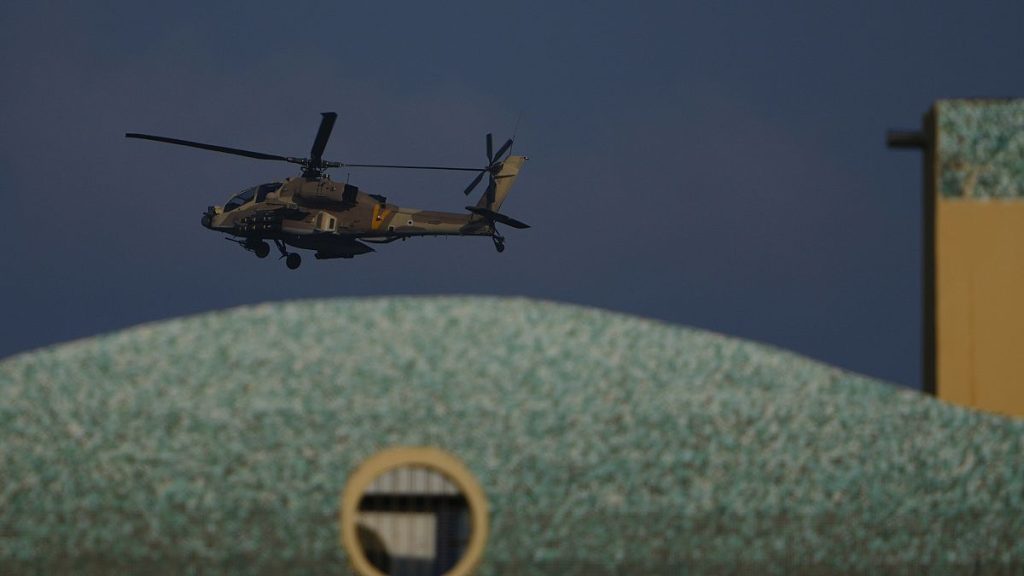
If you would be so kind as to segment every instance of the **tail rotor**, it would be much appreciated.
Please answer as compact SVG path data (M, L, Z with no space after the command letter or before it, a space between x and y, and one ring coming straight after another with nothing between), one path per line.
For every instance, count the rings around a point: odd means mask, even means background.
M489 181L486 196L493 202L496 184L495 179L495 175L501 170L504 158L502 157L508 154L513 143L513 139L507 139L498 149L495 153L493 149L493 136L490 132L486 136L486 151L488 163L470 183L463 192L468 196L481 182L486 173L489 177Z

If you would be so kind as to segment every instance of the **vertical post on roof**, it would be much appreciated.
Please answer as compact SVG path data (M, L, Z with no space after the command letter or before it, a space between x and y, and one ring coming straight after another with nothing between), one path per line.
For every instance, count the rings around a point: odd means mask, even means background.
M890 148L911 149L923 150L922 167L922 264L921 268L922 296L922 331L921 382L922 390L931 395L936 395L935 274L935 169L933 160L935 156L935 115L933 107L924 116L921 131L902 131L890 130L887 134L887 143Z

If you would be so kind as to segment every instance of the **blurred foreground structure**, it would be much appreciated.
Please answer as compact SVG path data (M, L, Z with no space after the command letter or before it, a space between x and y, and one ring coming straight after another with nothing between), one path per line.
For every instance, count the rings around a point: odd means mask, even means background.
M9 358L0 363L0 573L304 573L599 574L824 574L1020 573L1024 560L1024 422L950 405L925 395L846 372L773 348L702 331L576 306L501 298L384 298L297 302L248 307L156 323Z
M924 117L922 132L889 133L890 146L922 148L924 152L924 388L947 402L1024 417L1024 219L1024 100L938 100Z

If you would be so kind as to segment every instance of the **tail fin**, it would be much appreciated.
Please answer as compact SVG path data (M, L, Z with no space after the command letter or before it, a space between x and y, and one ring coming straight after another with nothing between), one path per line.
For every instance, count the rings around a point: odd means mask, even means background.
M494 176L494 185L488 187L475 207L497 213L506 198L526 158L525 156L509 156L502 164L501 168Z

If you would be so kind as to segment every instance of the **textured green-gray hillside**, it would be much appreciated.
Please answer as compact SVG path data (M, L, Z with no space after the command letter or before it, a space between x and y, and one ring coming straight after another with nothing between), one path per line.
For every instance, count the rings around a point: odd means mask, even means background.
M477 475L491 503L492 530L481 573L679 573L682 569L764 572L834 572L1007 570L1024 564L1024 422L958 408L768 347L693 330L586 308L518 299L398 298L296 302L243 308L147 325L0 361L0 566L8 571L217 571L345 570L337 522L338 498L348 474L365 458L391 445L437 445L457 455Z

